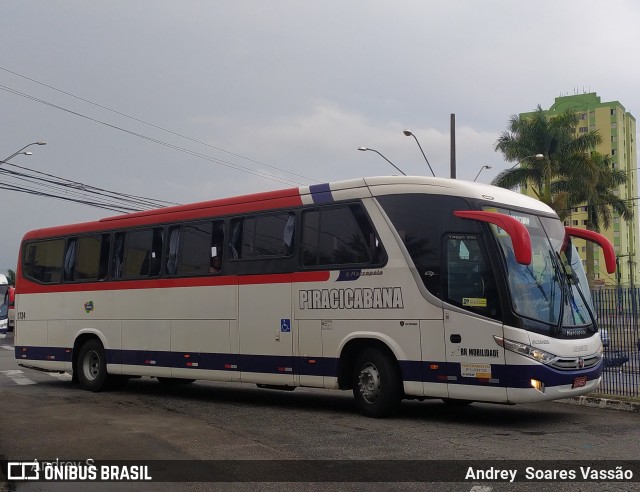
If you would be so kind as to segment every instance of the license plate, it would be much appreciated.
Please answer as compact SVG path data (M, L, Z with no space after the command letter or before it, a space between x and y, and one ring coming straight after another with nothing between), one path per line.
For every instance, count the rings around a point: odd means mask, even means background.
M586 385L587 381L587 377L585 376L581 376L575 378L572 385L572 388L576 388L583 387Z

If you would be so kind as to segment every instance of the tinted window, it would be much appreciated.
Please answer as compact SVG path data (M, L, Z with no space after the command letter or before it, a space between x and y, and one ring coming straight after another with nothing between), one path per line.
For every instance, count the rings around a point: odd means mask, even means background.
M497 306L499 305L497 292L491 268L483 252L482 245L477 235L461 235L451 234L447 237L445 246L446 254L446 270L445 297L447 301L453 304L492 317L498 316Z
M303 215L302 246L302 265L308 267L326 267L348 265L362 265L380 262L382 252L382 248L376 236L361 207L353 205L305 211Z
M57 283L61 281L63 268L63 255L65 243L63 239L30 243L26 247L24 269L25 276L43 283Z
M91 280L97 280L102 273L102 278L104 278L108 256L108 235L106 235L106 252L103 251L102 240L102 236L90 236L68 239L66 249L64 261L64 277L65 281Z
M210 265L211 256L212 230L212 221L208 221L185 225L182 229L182 245L181 258L178 270L178 275L194 275L207 273Z
M290 255L292 251L295 220L295 215L288 213L278 213L245 218L241 219L235 219L232 223L232 235L230 244L232 251L232 256L237 259L253 259L277 256L281 257Z
M115 238L111 275L114 279L127 278L135 278L159 275L161 267L162 247L163 240L162 229L156 228L116 233Z
M446 232L466 232L475 233L479 232L478 225L472 221L464 221L454 216L452 211L459 210L469 210L469 204L461 198L438 195L412 194L379 196L378 200L389 217L406 248L416 268L426 287L436 296L440 296L441 283L441 252L443 236Z

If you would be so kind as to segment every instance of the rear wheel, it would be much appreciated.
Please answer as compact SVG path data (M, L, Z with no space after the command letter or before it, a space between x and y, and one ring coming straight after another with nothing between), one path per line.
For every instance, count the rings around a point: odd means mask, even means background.
M400 403L402 395L402 385L399 370L395 361L387 354L376 348L367 348L357 357L353 375L353 391L356 405L361 413L367 416L377 418L389 416L396 410Z
M82 389L96 392L103 390L107 379L106 357L104 348L99 340L95 339L91 339L82 346L79 352L76 369L77 369L78 381Z

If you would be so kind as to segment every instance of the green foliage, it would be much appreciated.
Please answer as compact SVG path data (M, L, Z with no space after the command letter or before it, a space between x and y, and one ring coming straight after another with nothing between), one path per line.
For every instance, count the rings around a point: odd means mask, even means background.
M632 219L633 211L626 202L620 199L614 192L627 181L626 172L615 169L611 157L593 151L602 140L597 131L589 131L575 135L579 120L577 114L570 111L549 117L539 105L534 113L521 117L514 115L510 118L508 130L500 134L495 147L495 151L501 151L507 161L517 163L513 168L501 172L491 184L510 189L520 186L529 186L536 197L554 209L562 220L574 206L587 206L587 229L597 231L611 227L614 211L627 221ZM593 252L592 244L587 243L587 276L591 282L594 277ZM541 161L534 158L534 154L544 154Z
M6 275L9 285L15 285L15 271L8 269Z
M575 113L568 111L549 118L538 104L537 110L530 115L522 116L512 115L509 121L508 130L501 133L495 147L495 151L501 151L507 161L517 163L513 168L503 171L494 179L493 184L510 189L528 184L537 198L557 210L564 205L564 197L553 193L552 183L568 169L569 163L574 167L580 167L575 158L588 153L602 140L596 131L590 131L576 136L575 131L579 121L578 117ZM535 154L543 154L543 159L539 160L535 159Z

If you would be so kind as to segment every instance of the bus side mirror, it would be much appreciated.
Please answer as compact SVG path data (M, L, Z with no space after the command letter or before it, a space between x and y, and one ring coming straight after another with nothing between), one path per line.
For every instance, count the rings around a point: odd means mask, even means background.
M532 252L531 241L529 233L525 226L519 221L513 217L498 212L478 211L453 211L454 215L460 218L490 223L502 228L510 237L513 245L515 258L518 263L523 265L527 265L531 264L532 258Z
M595 243L601 247L604 255L607 273L611 274L616 271L616 255L612 244L607 238L600 234L593 231L570 227L564 227L569 236L587 240Z

